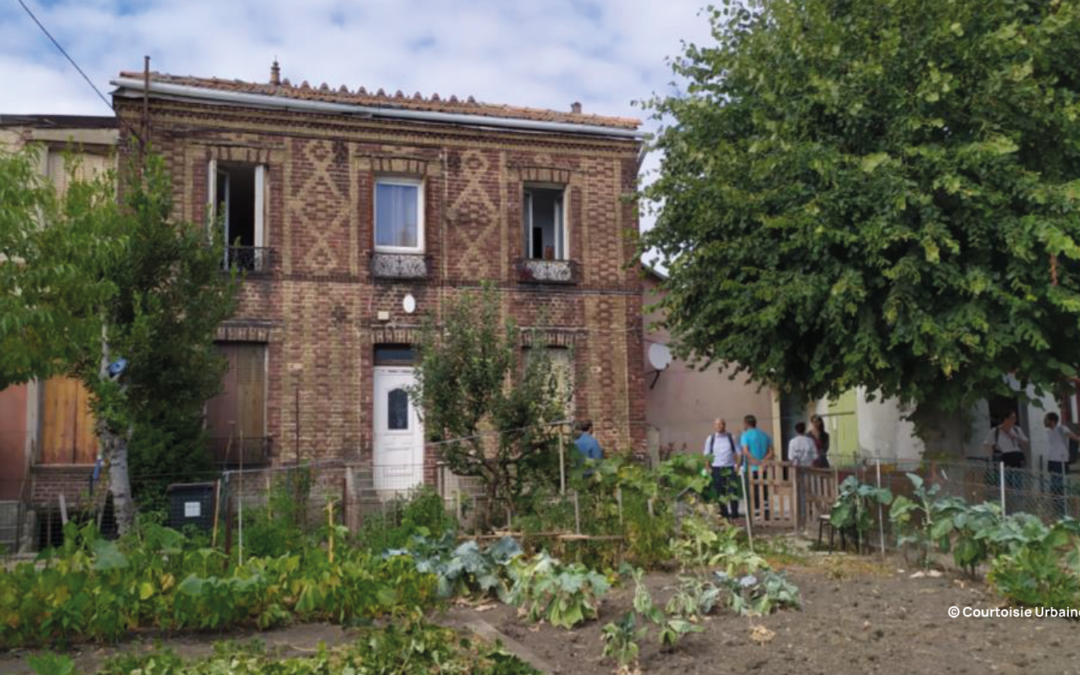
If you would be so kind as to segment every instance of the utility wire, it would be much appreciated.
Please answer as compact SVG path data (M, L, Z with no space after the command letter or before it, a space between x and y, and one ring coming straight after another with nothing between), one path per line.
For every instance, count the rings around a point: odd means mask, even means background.
M41 22L23 0L18 0L20 5L44 34L76 70L97 95L110 109L115 111L111 103L92 81L83 70Z

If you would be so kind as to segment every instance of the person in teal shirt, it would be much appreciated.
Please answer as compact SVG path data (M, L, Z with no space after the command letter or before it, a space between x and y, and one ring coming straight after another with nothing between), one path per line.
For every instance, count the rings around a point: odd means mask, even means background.
M745 462L749 464L751 471L758 471L762 463L773 461L774 455L772 441L768 435L757 428L757 421L754 415L745 415L744 420L744 430L740 437L740 445ZM767 520L769 516L769 500L768 489L766 485L762 485L760 492L753 489L753 508L756 513L762 506L760 502L764 500L764 514L758 513L755 517L763 517ZM748 512L750 507L748 500Z

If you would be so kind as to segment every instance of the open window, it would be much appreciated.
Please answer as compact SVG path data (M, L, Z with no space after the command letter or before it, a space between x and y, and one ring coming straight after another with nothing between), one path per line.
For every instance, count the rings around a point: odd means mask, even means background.
M265 166L255 164L212 161L210 165L210 193L213 197L213 214L219 216L223 222L226 249L222 265L227 269L235 267L242 270L257 272L269 269L269 257L264 238Z
M564 189L545 187L526 187L524 193L524 209L525 251L527 259L534 260L560 261L568 259L568 251L564 211Z
M399 253L422 253L424 249L423 216L424 210L422 181L404 178L377 178L375 185L374 203L375 221L375 248L376 252Z

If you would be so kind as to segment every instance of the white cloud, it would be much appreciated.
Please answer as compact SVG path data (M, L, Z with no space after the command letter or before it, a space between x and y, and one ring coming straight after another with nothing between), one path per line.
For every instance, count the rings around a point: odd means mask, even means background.
M64 0L46 5L27 0L38 16L103 91L109 93L108 80L122 70L141 70L143 54L151 55L153 69L170 73L266 81L273 57L281 59L283 74L294 82L388 90L477 97L485 101L568 110L571 101L581 101L586 112L641 117L644 113L630 103L665 89L673 76L664 60L680 51L680 40L700 42L708 38L708 23L698 12L705 0L532 0L522 1L490 0L368 0L364 2L264 0L148 0ZM4 3L0 19L0 113L55 113L108 114L108 110L15 3Z

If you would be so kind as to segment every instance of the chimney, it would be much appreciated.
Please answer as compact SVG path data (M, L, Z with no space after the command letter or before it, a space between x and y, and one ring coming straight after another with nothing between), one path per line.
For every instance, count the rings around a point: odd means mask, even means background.
M579 102L573 102L571 106L571 113L576 114L582 114L582 104Z
M272 64L271 71L270 80L270 84L276 86L280 86L280 69L278 61L277 62L276 57Z

